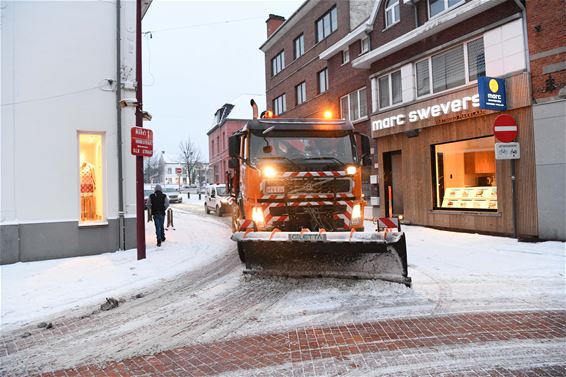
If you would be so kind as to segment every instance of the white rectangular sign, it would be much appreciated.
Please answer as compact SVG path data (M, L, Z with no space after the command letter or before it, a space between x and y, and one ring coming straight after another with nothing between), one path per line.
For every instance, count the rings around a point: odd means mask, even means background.
M495 152L496 160L520 159L520 146L518 142L511 142L509 143L495 143Z

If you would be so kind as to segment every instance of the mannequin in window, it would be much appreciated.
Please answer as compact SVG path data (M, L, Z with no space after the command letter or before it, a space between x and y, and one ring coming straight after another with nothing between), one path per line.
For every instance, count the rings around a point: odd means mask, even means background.
M94 166L82 159L80 169L80 185L81 207L81 221L96 220L95 211L95 198L94 194L96 187Z

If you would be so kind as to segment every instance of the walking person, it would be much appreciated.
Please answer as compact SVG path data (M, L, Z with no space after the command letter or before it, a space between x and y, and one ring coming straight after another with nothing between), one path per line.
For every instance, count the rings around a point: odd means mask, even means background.
M165 211L169 206L169 200L167 195L163 194L161 185L157 184L154 189L154 193L149 196L148 207L152 214L156 230L157 246L161 246L161 242L165 241L164 226Z

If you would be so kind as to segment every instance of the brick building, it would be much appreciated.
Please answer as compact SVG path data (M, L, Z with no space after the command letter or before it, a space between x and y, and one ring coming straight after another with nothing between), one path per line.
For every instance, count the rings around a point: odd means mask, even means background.
M566 2L559 0L544 1L538 0L530 0L526 3L527 25L533 102L533 118L536 152L537 206L538 206L539 234L540 238L566 240L566 100L566 29L562 23L566 14Z
M210 176L209 183L225 183L226 174L229 170L228 165L229 156L228 153L228 138L236 131L243 127L252 115L252 109L249 100L254 99L260 108L265 108L265 97L262 95L242 95L230 103L226 103L215 112L213 122L213 126L207 133L209 141L209 171Z
M356 127L370 129L376 144L373 158L379 168L377 175L381 200L380 215L404 215L407 222L444 228L533 237L538 235L538 218L531 88L524 3L518 0L469 0L456 2L447 0L378 0L374 2L322 1L307 1L286 21L270 17L268 24L275 22L276 30L261 47L266 55L267 100L275 109L283 107L284 116L313 116L327 107L339 111L341 117L350 117L344 110L354 96L344 99L343 95L365 87L366 117ZM478 76L502 78L507 91L507 112L518 122L521 159L516 161L516 222L513 217L511 163L507 160L495 160L493 124L500 111L479 109ZM338 28L325 39L317 41L320 22L331 9L336 9ZM292 60L296 38L302 31L305 37L304 63L299 59ZM328 89L322 96L317 90L320 86L319 71L328 68ZM307 103L301 104L297 101L298 85L306 81ZM559 61L553 61L548 69L560 69ZM551 8L557 13L560 8L557 1Z

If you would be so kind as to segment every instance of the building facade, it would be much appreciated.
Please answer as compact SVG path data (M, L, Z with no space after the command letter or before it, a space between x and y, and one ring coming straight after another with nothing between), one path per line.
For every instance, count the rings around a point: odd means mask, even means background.
M159 182L164 184L175 185L181 186L182 185L188 184L187 169L178 157L168 154L164 151L162 151L160 156L160 160L159 162L161 175L159 178Z
M562 23L565 15L564 2L559 0L546 1L536 0L528 0L526 4L527 26L533 101L533 119L535 143L538 218L539 224L539 236L544 239L566 240L566 73L566 29Z
M369 51L369 40L364 33L357 32L365 28L365 24L375 5L375 1L351 1L307 0L288 20L271 14L267 21L267 41L259 48L265 53L266 92L267 106L278 116L289 118L323 118L326 111L336 118L351 120L357 131L369 135L370 129L369 106L370 102L368 71L353 68L349 62ZM379 197L377 183L377 168L364 168L364 193L370 205L379 206ZM337 45L343 46L332 53L327 52ZM353 32L357 37L350 37ZM349 38L347 44L344 38Z
M121 7L115 2L3 2L1 12L2 103L0 141L1 146L0 159L2 178L0 185L0 264L94 254L135 247L136 231L135 159L130 153L130 128L135 122L135 107L119 107L120 98L135 98L136 2L121 2ZM118 76L121 80L121 87L117 87Z
M226 183L227 174L231 171L228 165L229 158L228 143L228 138L236 131L242 128L252 116L252 108L250 102L253 99L257 104L260 109L265 108L265 96L261 95L242 95L229 103L225 104L216 111L214 116L212 128L207 133L209 141L209 183L219 184Z

